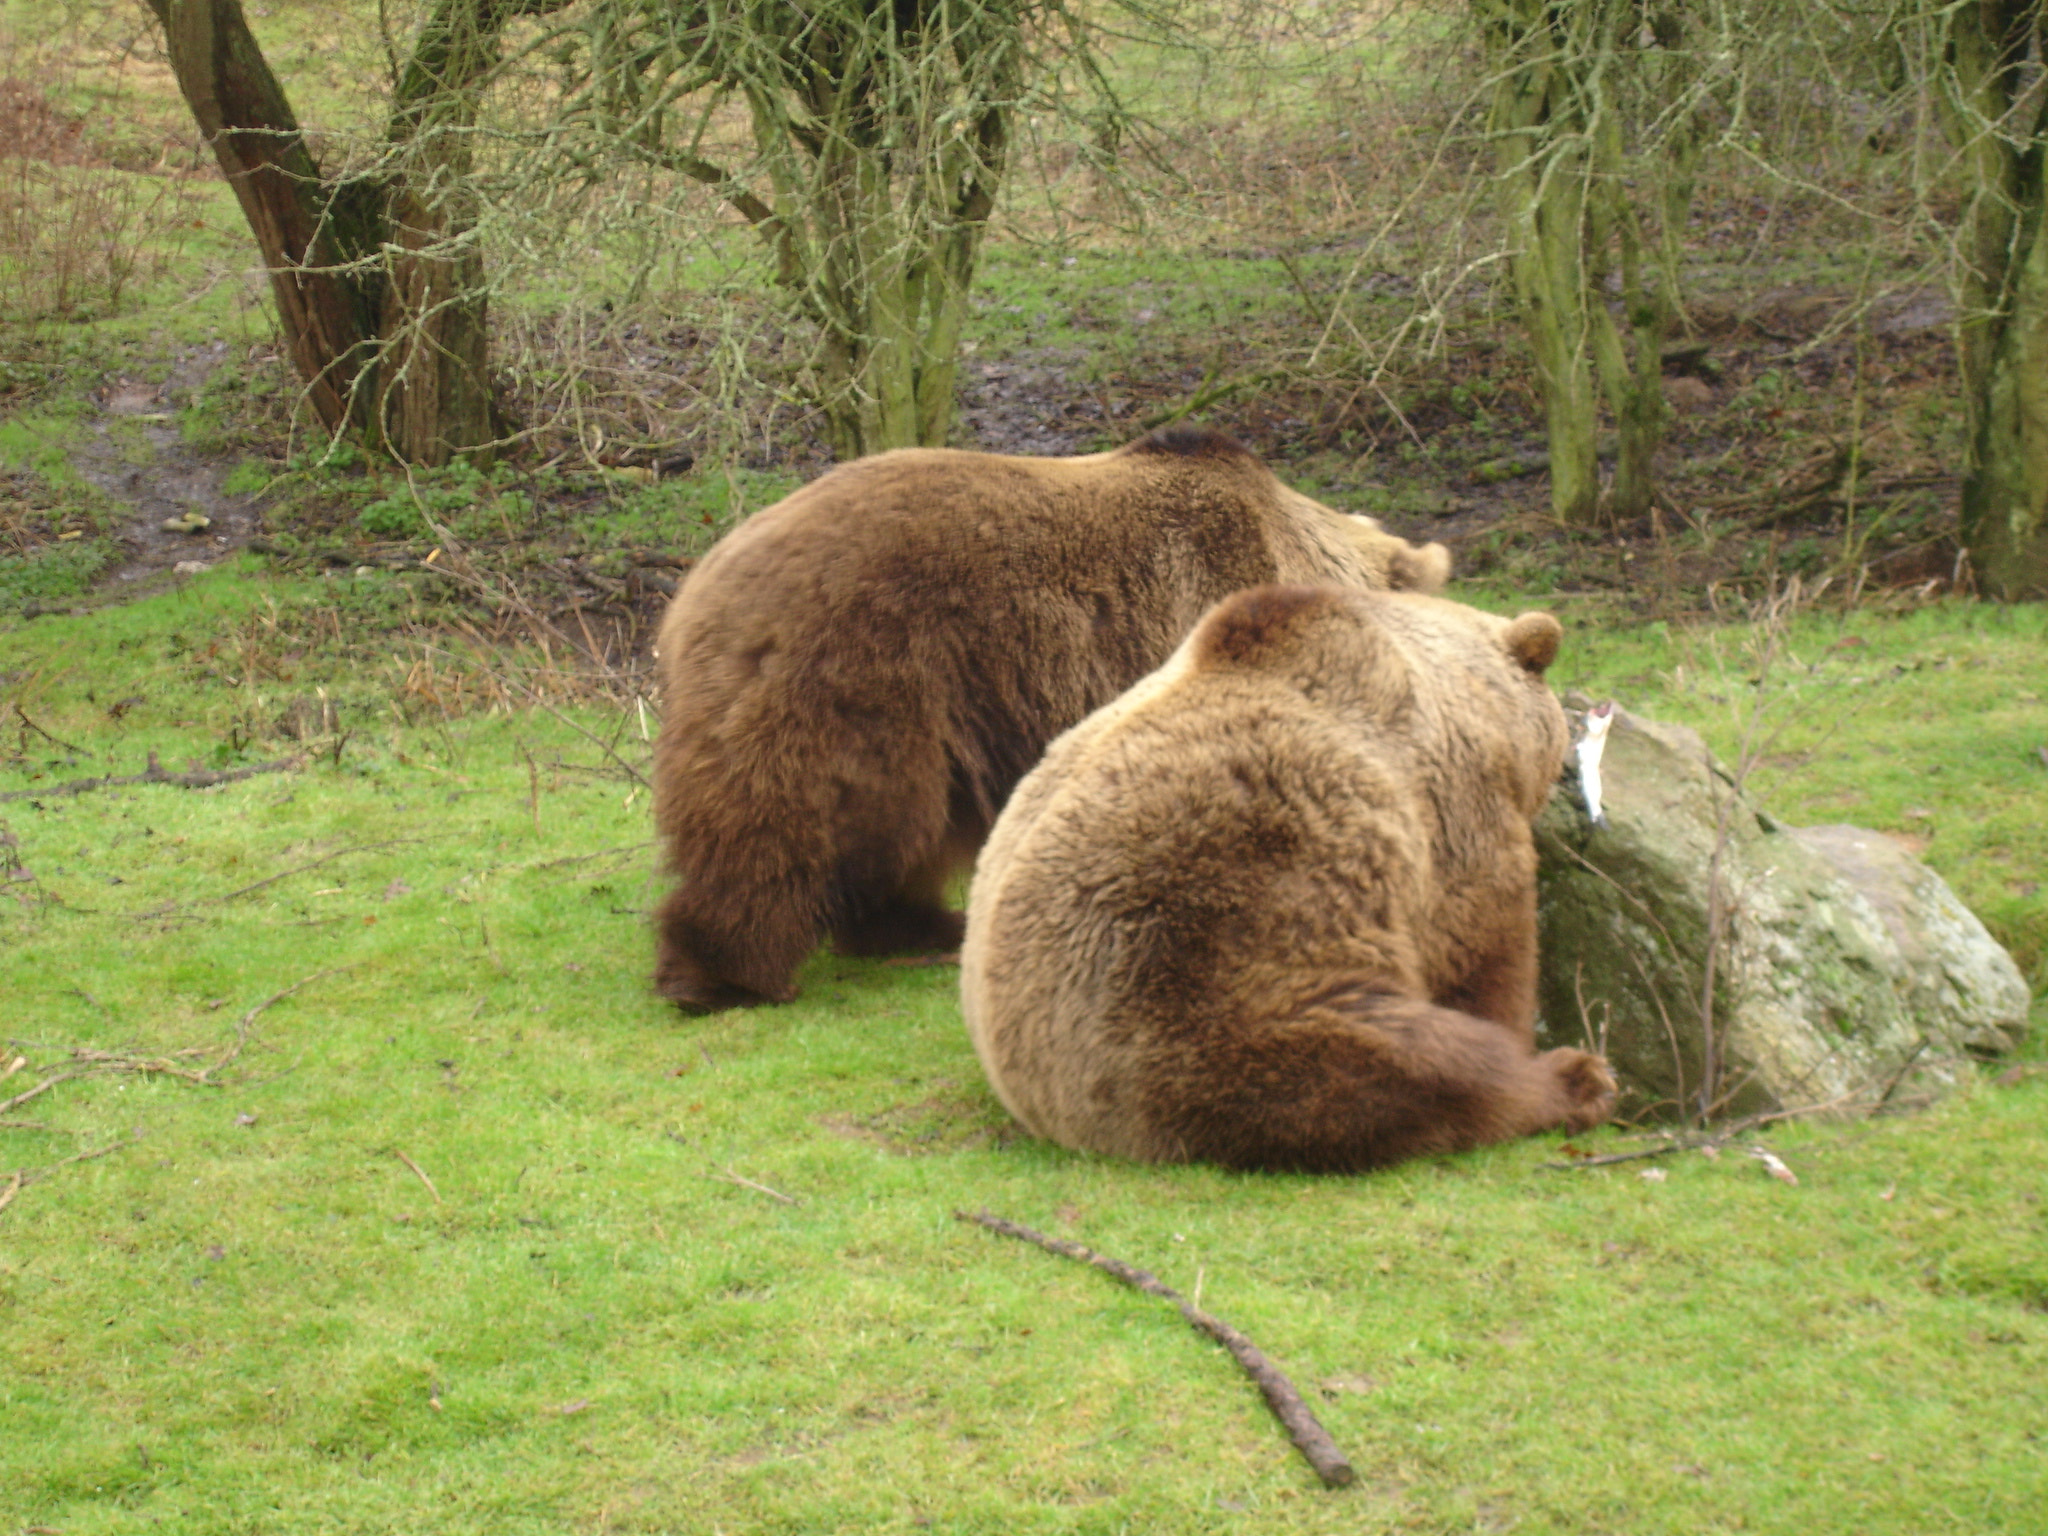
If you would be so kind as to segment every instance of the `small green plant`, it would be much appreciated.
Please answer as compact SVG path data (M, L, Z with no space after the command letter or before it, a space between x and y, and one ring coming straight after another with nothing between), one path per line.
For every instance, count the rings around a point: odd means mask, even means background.
M414 471L404 480L396 483L392 493L370 502L356 517L363 532L389 539L426 538L431 532L430 521L444 526L484 501L493 484L490 476L466 460L458 460L436 471Z
M276 469L262 461L244 459L222 480L221 489L224 494L235 496L253 495L262 491L276 476Z

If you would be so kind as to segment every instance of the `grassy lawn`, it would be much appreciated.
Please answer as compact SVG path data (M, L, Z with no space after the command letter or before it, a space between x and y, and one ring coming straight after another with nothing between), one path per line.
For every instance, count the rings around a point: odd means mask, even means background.
M987 1090L960 1022L952 967L812 958L793 1006L686 1019L650 996L647 913L661 890L643 785L651 712L578 694L530 652L469 650L482 610L432 602L427 511L507 584L639 580L636 552L689 554L820 467L795 334L778 318L744 228L569 220L552 264L494 248L503 381L537 435L517 462L406 477L332 460L291 416L263 278L228 188L201 172L168 70L128 50L134 18L0 2L0 48L82 150L11 161L16 209L0 226L0 1058L0 1532L1345 1532L2038 1534L2048 1505L2048 1004L2021 1058L1921 1114L1768 1130L1798 1185L1767 1178L1748 1147L1561 1173L1556 1136L1346 1180L1117 1164L1026 1139ZM1388 23L1302 40L1297 70L1261 81L1138 50L1123 60L1139 108L1203 99L1218 129L1183 146L1192 189L1155 190L1149 231L1088 226L1095 190L1018 185L981 266L963 358L963 446L1056 451L1109 445L1177 412L1241 434L1304 490L1459 546L1459 597L1504 610L1552 606L1569 628L1554 684L1695 726L1792 823L1851 821L1909 840L2048 991L2048 609L1908 599L1926 573L1948 572L1960 420L1941 321L1865 339L1817 334L1871 271L1820 207L1730 178L1702 191L1694 318L1715 362L1707 403L1673 422L1671 521L1593 534L1549 525L1524 463L1541 438L1528 367L1416 146L1392 137L1379 79L1437 24L1386 8ZM169 457L237 465L223 493L264 492L269 568L246 555L138 601L83 610L138 512L79 472L88 452L148 477ZM1145 1267L1247 1332L1292 1375L1360 1476L1325 1492L1227 1357L1163 1306L1083 1268L954 1220L982 1207ZM360 0L282 0L250 11L306 122L339 144L381 123L382 38ZM1867 595L1759 627L1745 604L1789 574ZM1856 444L1863 479L1787 509L1768 500L1838 442ZM700 461L662 479L599 451L644 438ZM144 772L264 770L206 787L64 784ZM109 396L163 386L144 416L116 418Z
M685 1020L648 995L645 910L657 892L643 791L578 728L645 762L638 709L440 712L455 675L367 643L345 655L303 643L365 578L287 582L243 567L125 607L0 627L0 794L0 893L2 1102L55 1076L80 1073L0 1115L0 1460L14 1528L65 1531L1011 1531L2036 1532L2048 1500L2048 1076L2024 1070L1910 1118L1772 1129L1795 1189L1742 1153L1553 1174L1556 1137L1351 1180L1137 1167L1061 1151L1018 1135L984 1085L960 1024L951 968L813 958L794 1006ZM1774 804L1796 820L1847 817L1911 834L2042 979L2042 802L2041 612L1952 606L1799 619L1763 701L1791 718ZM1725 745L1754 694L1742 630L1632 629L1592 610L1575 619L1558 680L1701 725ZM1360 1473L1353 1490L1324 1492L1227 1358L1157 1302L952 1218L984 1207L1147 1267L1246 1331L1293 1376ZM311 747L306 765L198 790L150 784L57 794L73 778L261 765ZM342 746L279 737L321 689L341 709Z

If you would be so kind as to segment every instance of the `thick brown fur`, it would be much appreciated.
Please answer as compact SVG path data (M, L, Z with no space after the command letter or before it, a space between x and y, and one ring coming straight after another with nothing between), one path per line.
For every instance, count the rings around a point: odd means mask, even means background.
M901 450L849 463L746 521L701 561L671 603L657 642L664 713L654 772L656 822L678 884L659 914L657 990L684 1007L708 1008L793 997L793 973L826 931L849 953L957 947L962 919L943 902L949 877L966 868L1013 787L1053 738L1161 663L1208 607L1233 590L1276 579L1437 590L1449 573L1441 546L1415 546L1286 488L1244 448L1219 434L1177 430L1092 457L1038 460L946 450Z
M997 1094L1028 1130L1069 1146L1148 1161L1205 1161L1243 1168L1349 1172L1559 1127L1586 1128L1612 1112L1614 1083L1600 1059L1572 1049L1535 1053L1536 865L1530 826L1559 772L1569 736L1544 676L1562 632L1547 613L1506 620L1434 597L1270 585L1235 595L1206 617L1167 664L1054 742L999 818L976 867L963 954L963 1005L971 1036Z

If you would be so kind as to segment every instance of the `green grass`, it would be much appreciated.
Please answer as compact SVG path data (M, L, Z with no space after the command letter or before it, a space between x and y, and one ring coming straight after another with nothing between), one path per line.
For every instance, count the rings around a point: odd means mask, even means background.
M0 696L13 703L0 752L0 816L1 930L5 1035L26 1060L0 1101L98 1049L195 1069L233 1046L239 1019L281 988L216 1088L135 1070L80 1077L0 1116L0 1168L47 1169L0 1211L0 1466L13 1522L79 1535L121 1531L1348 1531L2033 1533L2048 1502L2047 1075L1981 1086L1920 1117L1772 1131L1801 1185L1781 1186L1739 1153L1557 1176L1555 1137L1354 1179L1247 1177L1080 1157L1017 1136L984 1085L959 1022L952 969L813 958L797 1005L686 1020L648 996L645 909L657 893L644 800L584 738L545 714L438 715L367 642L345 659L303 647L304 617L373 582L284 583L232 568L129 607L0 628ZM1799 769L1809 799L1858 794L1857 818L1881 826L1918 794L1939 816L1929 852L1967 892L2006 878L1986 839L2024 854L2026 786L1999 756L2042 724L2012 699L2020 660L2040 655L2041 614L1960 607L1800 623L1837 695L1870 701ZM954 1209L986 1207L1148 1267L1253 1335L1298 1381L1361 1474L1353 1491L1323 1492L1228 1360L1161 1306L1074 1265L954 1222ZM1724 731L1739 635L1615 630L1578 621L1559 678ZM262 728L319 688L342 703L348 742L304 768L198 791L146 785L57 796L63 779L281 756ZM583 710L576 720L642 757L637 715Z

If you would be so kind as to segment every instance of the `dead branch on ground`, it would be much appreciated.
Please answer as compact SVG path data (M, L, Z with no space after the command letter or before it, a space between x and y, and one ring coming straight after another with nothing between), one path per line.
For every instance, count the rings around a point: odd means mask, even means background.
M33 731L51 744L78 755L89 757L95 755L90 751L57 738L28 716L18 701L9 701L24 733Z
M306 754L298 754L272 762L234 770L214 771L197 770L179 775L162 768L155 752L148 753L148 769L142 774L81 779L50 787L14 791L0 794L0 802L47 796L79 794L104 788L146 784L161 784L192 789L204 789L265 774L296 770L306 765Z
M23 1168L12 1171L5 1189L0 1191L0 1211L4 1211L24 1188L42 1180L63 1167L97 1159L138 1145L143 1138L138 1135L97 1149L75 1154L39 1168Z
M1288 1378L1245 1335L1211 1314L1204 1312L1152 1275L1078 1244L1052 1237L984 1211L972 1214L956 1210L955 1217L1097 1268L1126 1285L1170 1301L1190 1324L1226 1348L1259 1388L1293 1442L1328 1487L1345 1487L1355 1481L1355 1472Z
M1674 1132L1664 1133L1664 1139L1655 1147L1562 1162L1546 1162L1535 1165L1539 1171L1578 1171L1695 1150L1716 1153L1729 1142L1747 1132L1773 1123L1824 1113L1875 1112L1884 1101L1866 1101L1844 1096L1818 1104L1761 1112L1733 1121L1709 1133Z
M428 837L407 837L342 848L216 897L198 898L191 902L173 902L131 915L135 921L155 920L174 916L183 908L211 903L224 904L297 874L307 872L341 857L430 841Z

